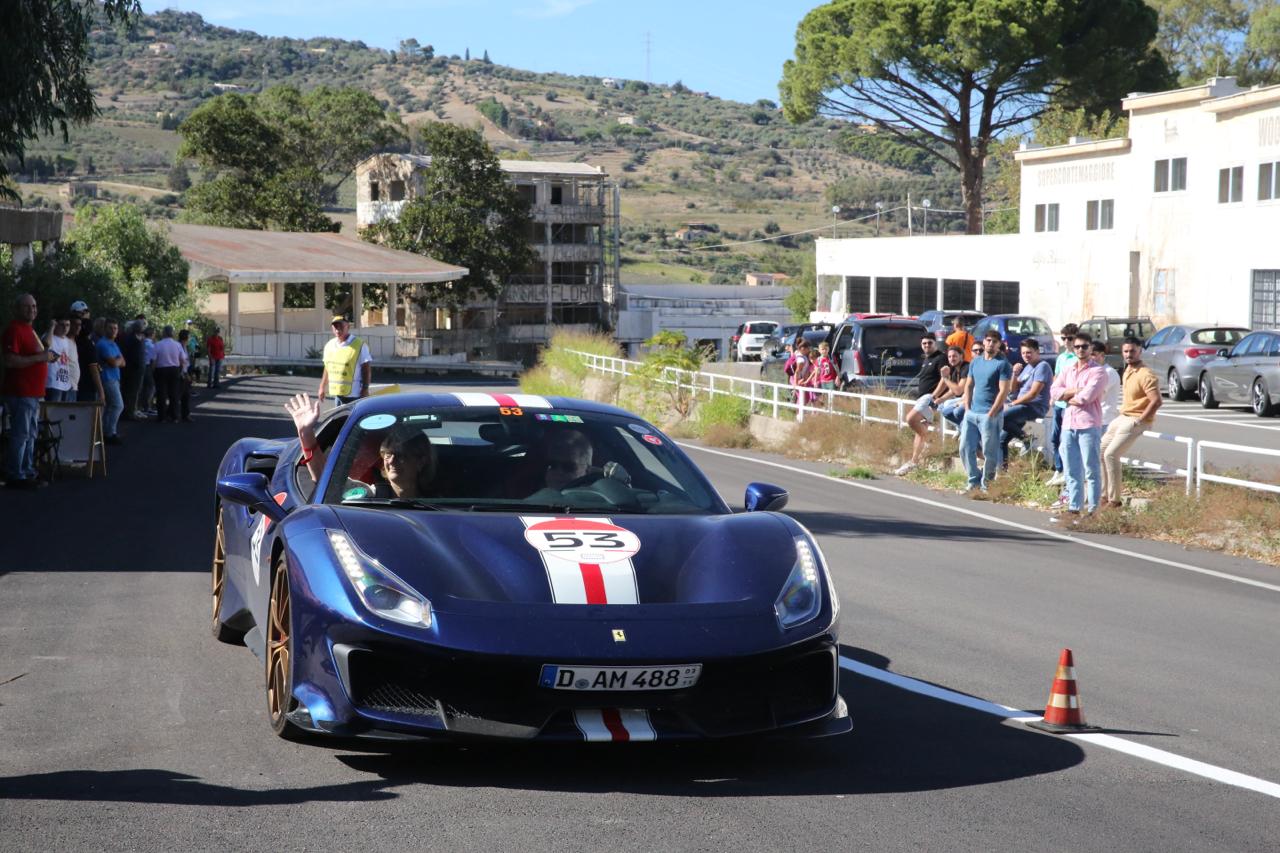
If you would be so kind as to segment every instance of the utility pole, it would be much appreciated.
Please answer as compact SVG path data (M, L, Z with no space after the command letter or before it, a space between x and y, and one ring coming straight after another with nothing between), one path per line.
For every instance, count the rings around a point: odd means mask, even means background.
M909 236L913 236L913 217L911 197L910 191L907 194L907 204L908 220Z
M881 214L883 207L883 202L875 201L876 213L876 237L880 235Z
M921 202L924 209L923 216L923 232L926 237L927 235L927 215L928 211L931 206L931 200L926 198Z
M645 80L646 84L651 84L651 33L646 30L645 37Z

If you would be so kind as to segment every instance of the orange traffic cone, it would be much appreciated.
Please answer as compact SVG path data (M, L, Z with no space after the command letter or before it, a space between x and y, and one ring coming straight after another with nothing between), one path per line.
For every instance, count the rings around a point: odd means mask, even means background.
M1083 712L1077 691L1072 650L1064 647L1061 652L1057 669L1043 719L1027 723L1031 727L1054 733L1066 733L1096 730L1097 727L1086 725Z

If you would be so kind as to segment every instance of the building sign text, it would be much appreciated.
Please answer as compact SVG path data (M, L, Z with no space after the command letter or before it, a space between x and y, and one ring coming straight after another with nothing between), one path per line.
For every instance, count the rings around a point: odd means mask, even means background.
M1105 162L1101 163L1089 163L1061 166L1045 169L1039 172L1037 179L1038 186L1044 187L1071 184L1089 183L1114 180L1114 162Z

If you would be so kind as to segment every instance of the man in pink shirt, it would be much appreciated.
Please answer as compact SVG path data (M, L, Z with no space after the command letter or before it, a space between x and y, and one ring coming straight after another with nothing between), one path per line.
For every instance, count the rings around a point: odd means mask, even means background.
M1102 425L1102 404L1105 394L1107 378L1105 371L1089 358L1091 339L1088 335L1078 334L1073 338L1072 349L1078 357L1070 366L1055 377L1050 396L1053 401L1060 401L1066 404L1062 422L1061 454L1063 459L1069 507L1064 515L1056 515L1051 518L1052 522L1078 524L1082 508L1090 514L1096 511L1101 497L1101 461L1100 448Z

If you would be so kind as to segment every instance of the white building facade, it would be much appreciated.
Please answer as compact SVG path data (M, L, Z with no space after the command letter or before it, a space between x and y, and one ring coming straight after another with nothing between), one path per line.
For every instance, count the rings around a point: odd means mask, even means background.
M1094 316L1150 316L1157 325L1179 322L1209 322L1265 328L1280 326L1280 86L1241 90L1231 78L1217 78L1197 87L1128 97L1122 104L1131 117L1127 138L1028 148L1015 155L1021 169L1020 233L1016 235L819 240L818 244L819 308L838 312L884 310L914 314L933 308L975 308L990 313L1023 313L1041 316L1054 326Z

